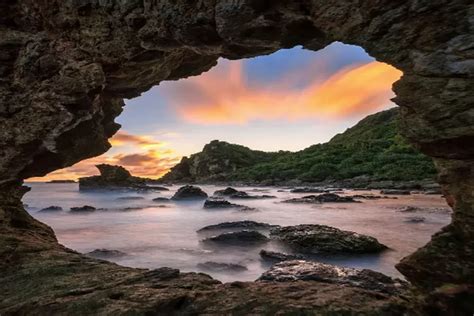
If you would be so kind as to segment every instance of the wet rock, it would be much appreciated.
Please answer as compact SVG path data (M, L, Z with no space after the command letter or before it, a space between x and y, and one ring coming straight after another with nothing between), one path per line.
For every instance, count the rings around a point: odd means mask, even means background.
M180 187L177 192L173 195L172 200L186 200L201 199L205 199L208 197L207 193L202 190L201 188L195 186L189 185L185 185L187 186Z
M237 204L232 203L226 200L218 198L208 198L204 203L204 208L208 209L212 209L231 208L245 208L245 206Z
M373 195L367 194L369 195L362 195L358 194L356 195L355 195L350 196L354 199L365 199L369 200L384 199L397 199L397 197L384 196L378 195Z
M152 189L158 191L169 191L169 188L160 186L153 185L149 187Z
M154 198L152 201L156 202L160 202L164 203L172 201L168 198L162 197L156 197L158 198Z
M231 187L227 187L226 189L218 190L214 192L214 195L221 196L229 196L233 194L239 193L244 191L239 191Z
M118 197L117 200L143 200L144 198L145 197L135 196L126 196L124 197Z
M305 187L303 188L296 188L289 191L292 193L323 193L327 192L326 190L318 188Z
M81 207L71 207L70 210L72 212L92 212L98 209L95 208L95 207L87 205L85 205Z
M322 193L324 194L316 195L310 195L299 198L294 198L282 201L284 203L306 203L310 204L329 203L358 203L360 202L353 199L355 198L348 196L342 196L332 193Z
M268 237L256 231L246 230L241 230L243 231L229 232L214 236L201 240L205 243L228 245L243 246L259 244L265 243L269 241Z
M50 206L45 208L44 208L39 211L40 212L55 212L62 211L63 209L62 207L58 206Z
M408 288L408 283L398 279L393 279L381 273L366 269L361 270L357 269L340 267L333 265L316 262L312 262L300 260L293 260L291 261L285 261L275 264L272 268L261 275L258 281L269 281L284 282L301 280L304 281L314 281L325 282L333 284L344 284L359 287L364 289L392 295L401 293Z
M425 222L426 218L425 217L417 216L413 216L411 217L406 217L404 221L408 223L420 223Z
M390 195L409 195L412 193L408 190L404 190L392 189L388 189L386 190L380 190L381 194Z
M246 221L225 222L213 225L209 225L202 228L196 232L202 232L220 230L268 230L271 228L278 227L278 225L271 225L271 224L252 221L244 220Z
M111 250L103 248L101 249L96 249L90 252L86 253L86 255L92 257L101 259L114 258L125 256L127 255L126 253L116 250Z
M297 252L308 253L377 253L388 248L379 242L376 238L370 236L354 233L356 232L345 231L332 227L324 225L301 225L281 227L271 229L270 233L270 237L280 241L289 246Z
M296 254L288 254L284 253L265 250L262 249L259 253L260 257L264 260L270 262L278 262L290 260L302 260L306 258L302 255Z
M248 270L249 269L245 266L239 264L229 263L224 263L218 262L208 261L203 263L199 263L195 266L198 268L205 271L220 272L240 272Z
M238 192L231 195L230 194L230 198L235 199L269 199L276 198L276 196L268 195L251 195L245 192L241 191Z

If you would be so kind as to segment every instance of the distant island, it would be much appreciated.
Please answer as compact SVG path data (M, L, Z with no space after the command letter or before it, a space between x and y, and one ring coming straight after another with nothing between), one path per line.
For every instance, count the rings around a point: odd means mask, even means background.
M57 184L64 183L76 183L76 181L74 180L70 180L66 179L64 180L53 180L46 182L49 183L59 183Z
M297 152L280 151L276 152L266 152L250 149L243 146L215 140L204 146L203 151L184 158L159 180L166 182L190 182L207 183L240 181L244 183L274 185L282 184L295 185L306 183L320 183L324 185L331 185L349 187L394 187L407 186L415 188L422 186L433 186L436 171L432 160L411 146L398 132L398 107L368 116L344 132L335 136L327 143L314 145Z

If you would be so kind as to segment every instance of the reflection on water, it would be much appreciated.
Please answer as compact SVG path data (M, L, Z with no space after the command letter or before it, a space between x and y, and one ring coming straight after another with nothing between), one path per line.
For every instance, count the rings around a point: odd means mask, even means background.
M214 209L208 210L202 208L203 201L167 203L166 207L151 200L156 197L171 197L179 186L170 187L170 191L141 193L119 192L79 192L77 184L28 183L32 189L23 199L32 215L53 227L61 243L80 252L88 252L98 248L115 249L128 254L124 256L110 259L124 266L152 268L167 266L187 271L199 271L196 264L209 261L240 264L246 266L248 270L231 273L221 272L205 272L222 281L253 280L259 277L269 266L261 261L258 253L263 248L269 250L286 251L274 242L261 246L240 248L234 247L208 248L199 241L204 237L195 232L202 227L227 221L251 220L281 225L312 224L323 224L376 237L392 249L376 255L336 256L323 256L316 258L321 261L351 267L372 269L394 276L401 276L393 266L401 259L429 241L431 235L450 221L450 215L443 212L425 212L414 215L426 217L425 223L406 223L406 218L415 214L397 212L400 207L409 205L430 208L448 208L441 196L415 194L408 196L400 196L396 199L366 200L361 203L340 204L330 203L319 205L292 204L280 203L283 199L303 196L272 187L263 188L243 187L239 189L255 194L274 194L277 199L253 200L239 200L234 202L257 208L259 212L239 212L231 209L219 210ZM69 207L88 205L108 209L84 214L68 213ZM53 205L63 206L64 212L37 212L41 209ZM208 185L199 186L210 195L223 187ZM144 199L120 199L120 198L140 195ZM363 194L368 193L346 191L347 194ZM120 210L128 207L139 208L127 211Z

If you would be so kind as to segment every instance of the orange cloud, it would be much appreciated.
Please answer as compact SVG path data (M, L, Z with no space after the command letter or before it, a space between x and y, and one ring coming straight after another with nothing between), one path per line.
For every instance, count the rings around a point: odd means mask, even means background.
M300 76L296 73L289 73L271 86L261 87L252 86L247 81L242 70L242 61L224 63L217 71L211 71L200 76L188 78L181 86L177 85L164 91L172 105L184 119L197 123L226 124L245 123L252 120L287 119L292 120L327 117L344 117L356 114L362 114L373 112L390 103L390 98L394 95L391 89L392 84L401 77L402 72L391 66L380 62L372 62L344 68L325 79L327 72L323 69L319 72L314 69L318 67L300 70ZM306 86L298 89L294 88L294 84L302 75L305 79L310 71L314 71L314 76Z
M46 176L28 179L28 181L45 181L67 179L77 180L77 178L98 174L98 171L94 165L104 163L123 166L130 171L132 175L153 178L158 178L165 174L169 169L179 162L181 157L176 155L172 149L159 149L156 147L162 147L165 143L154 140L150 137L134 135L121 131L116 134L110 141L115 146L131 146L134 151L130 153L125 153L111 154L107 153L100 156L84 160L70 167L52 172Z

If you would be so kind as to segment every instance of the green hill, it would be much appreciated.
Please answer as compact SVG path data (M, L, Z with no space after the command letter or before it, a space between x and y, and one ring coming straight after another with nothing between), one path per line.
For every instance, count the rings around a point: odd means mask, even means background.
M398 109L395 108L368 116L351 128L342 133L335 136L327 143L314 145L297 152L280 152L268 153L260 151L255 151L243 146L230 144L225 142L213 141L204 147L203 151L185 158L166 175L162 180L207 182L215 180L230 181L237 180L259 182L283 182L291 180L297 180L305 182L339 181L364 177L370 181L407 181L432 179L436 173L431 159L420 153L405 141L399 134L397 129L398 121Z

